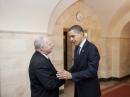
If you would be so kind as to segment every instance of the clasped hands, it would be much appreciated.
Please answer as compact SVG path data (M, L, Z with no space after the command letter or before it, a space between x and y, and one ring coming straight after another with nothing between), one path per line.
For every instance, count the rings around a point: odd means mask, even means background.
M65 70L60 70L59 72L58 70L56 76L60 79L72 79L72 77L71 73Z

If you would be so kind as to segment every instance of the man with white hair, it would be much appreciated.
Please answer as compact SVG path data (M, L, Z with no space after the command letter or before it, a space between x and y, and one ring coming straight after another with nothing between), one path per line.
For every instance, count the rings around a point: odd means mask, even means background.
M56 77L56 74L57 72L50 60L49 61L48 54L50 54L51 53L54 46L52 42L51 42L47 36L43 36L45 37L38 37L34 42L35 51L30 61L29 68L30 85L31 91L31 97L59 97L59 87L64 84L64 80L61 80Z

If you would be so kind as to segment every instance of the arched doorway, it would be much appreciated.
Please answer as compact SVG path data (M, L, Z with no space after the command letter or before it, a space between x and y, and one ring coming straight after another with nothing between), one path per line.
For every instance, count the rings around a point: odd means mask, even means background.
M120 63L119 68L120 66L120 73L119 71L120 74L118 75L123 76L125 76L130 75L130 69L129 71L130 67L130 20L124 27L121 32L120 45Z

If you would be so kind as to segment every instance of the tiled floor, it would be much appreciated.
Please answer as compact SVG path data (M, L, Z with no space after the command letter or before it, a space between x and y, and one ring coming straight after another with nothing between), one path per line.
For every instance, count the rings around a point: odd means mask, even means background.
M129 83L130 85L130 78L128 79L127 79L120 81L110 81L100 82L100 86L101 86L102 93L106 91L105 90L111 87L112 87L125 83ZM71 81L67 81L64 88L64 93L61 94L60 97L74 97L74 86L72 82Z

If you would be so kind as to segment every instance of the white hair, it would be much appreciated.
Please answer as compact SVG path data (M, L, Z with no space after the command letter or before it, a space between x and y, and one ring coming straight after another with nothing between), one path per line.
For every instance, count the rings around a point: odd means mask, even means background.
M47 41L48 41L48 37L46 36L43 36L36 38L34 42L34 45L35 49L40 49L40 48L45 46Z

